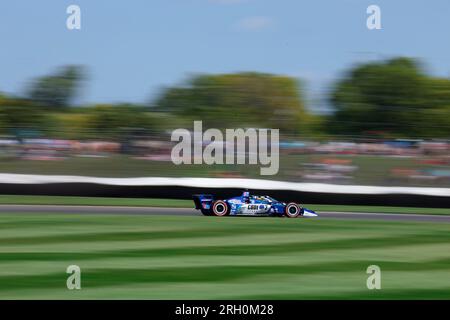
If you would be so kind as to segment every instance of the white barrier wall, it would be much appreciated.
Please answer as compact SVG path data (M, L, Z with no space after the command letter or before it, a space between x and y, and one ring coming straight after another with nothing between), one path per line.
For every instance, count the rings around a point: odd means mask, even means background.
M156 177L122 178L110 178L79 176L45 175L5 174L0 174L0 184L28 184L32 185L47 184L59 184L63 183L72 184L95 184L108 186L153 187L180 187L203 188L223 188L259 190L282 190L298 192L342 194L351 194L355 195L360 194L375 195L392 194L415 195L446 197L450 197L450 188L410 187L374 186L350 185L339 185L319 183L301 183L255 179L213 178L178 178Z

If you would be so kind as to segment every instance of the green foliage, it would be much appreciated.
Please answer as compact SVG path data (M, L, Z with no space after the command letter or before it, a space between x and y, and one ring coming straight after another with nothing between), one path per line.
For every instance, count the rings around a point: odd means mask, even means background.
M123 104L124 105L96 105L88 109L87 108L86 129L91 135L95 137L119 138L121 136L154 129L158 126L157 121L145 108L140 106Z
M422 120L423 122L428 124L434 136L441 137L449 137L450 133L450 79L430 79L429 82L430 99L428 99L429 106L425 113L423 111Z
M236 74L212 75L201 75L191 78L184 86L167 89L156 102L155 107L159 110L173 113L190 120L202 120L206 126L219 128L228 127L262 127L279 128L282 132L289 133L297 132L301 128L306 114L300 91L300 84L294 79L289 77L258 73L240 73Z
M344 134L363 134L375 132L386 135L409 137L442 135L450 133L450 126L445 127L445 123L441 123L438 131L435 124L443 120L440 116L446 114L444 122L448 123L450 102L450 81L445 79L437 80L426 75L421 69L416 61L405 58L398 58L379 63L371 63L359 66L350 71L347 77L336 84L331 99L336 111L329 121L330 132Z
M426 74L416 60L405 58L396 58L385 61L369 63L357 66L350 70L345 77L337 82L329 97L336 111L327 116L310 113L305 109L301 82L291 77L252 72L229 74L193 76L182 85L167 88L153 104L153 110L141 106L125 104L119 105L98 105L91 107L69 108L77 94L85 73L82 67L70 65L61 67L53 74L35 79L31 84L25 99L0 94L0 134L10 134L30 130L52 137L75 139L119 139L139 132L160 131L181 127L191 128L193 120L202 120L205 128L210 127L225 129L235 127L279 128L282 135L292 135L299 134L303 137L313 137L323 139L335 134L351 136L377 134L384 137L427 138L431 137L448 138L450 134L450 80L432 77Z
M19 134L23 132L31 130L40 131L45 131L48 127L49 119L46 112L42 112L36 108L30 101L17 98L11 98L4 96L0 96L0 132L3 134Z
M69 106L76 94L81 81L84 76L84 72L81 66L69 65L61 68L54 74L35 79L30 86L27 97L39 106L55 108L56 107L60 108Z

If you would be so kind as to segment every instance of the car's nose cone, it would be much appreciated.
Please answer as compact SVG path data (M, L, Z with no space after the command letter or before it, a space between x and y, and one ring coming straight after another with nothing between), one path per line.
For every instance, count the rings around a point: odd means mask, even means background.
M303 216L306 217L316 217L318 216L314 211L304 208L303 212Z

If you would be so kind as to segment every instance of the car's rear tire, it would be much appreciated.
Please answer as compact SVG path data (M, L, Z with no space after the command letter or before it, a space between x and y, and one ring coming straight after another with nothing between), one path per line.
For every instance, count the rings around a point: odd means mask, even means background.
M285 208L285 216L289 218L296 218L296 217L300 216L301 212L300 206L298 204L294 203L288 203Z
M212 214L215 216L225 216L229 214L229 208L226 202L222 200L218 200L214 202L212 209Z

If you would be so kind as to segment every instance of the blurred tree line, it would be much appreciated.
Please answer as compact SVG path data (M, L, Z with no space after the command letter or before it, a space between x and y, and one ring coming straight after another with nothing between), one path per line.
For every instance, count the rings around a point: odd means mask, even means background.
M364 64L356 67L349 71L345 78L339 81L332 90L331 101L336 111L329 117L327 122L330 133L339 134L364 134L370 132L377 132L386 136L415 137L449 137L450 131L450 80L431 77L425 74L419 63L415 60L404 58L395 58L388 61Z
M61 67L52 74L36 78L30 84L23 96L15 97L0 94L0 133L4 135L40 136L75 139L121 139L126 136L149 132L159 132L180 127L191 128L193 120L203 120L204 127L227 128L241 127L278 128L282 134L323 137L337 135L366 136L375 134L381 137L401 137L405 138L424 137L448 138L450 134L450 79L428 76L418 61L407 58L397 58L384 61L367 63L353 67L332 88L329 99L334 111L327 115L315 114L306 108L303 87L300 81L291 77L252 72L215 75L195 75L180 85L167 88L155 99L146 105L128 104L78 106L74 103L86 78L86 71L82 66L72 65Z

